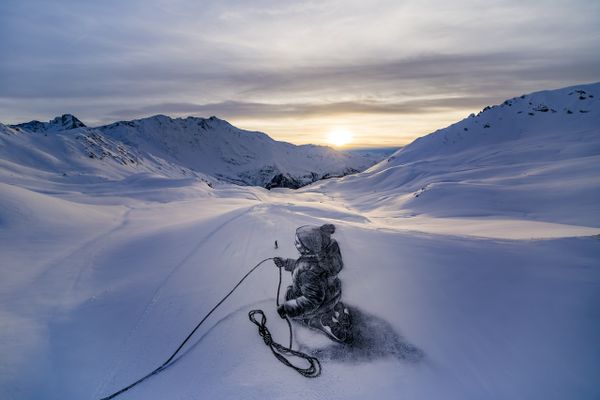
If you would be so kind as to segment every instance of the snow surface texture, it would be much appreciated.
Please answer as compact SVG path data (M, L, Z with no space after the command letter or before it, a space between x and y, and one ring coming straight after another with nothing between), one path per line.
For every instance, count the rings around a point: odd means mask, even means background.
M168 357L201 317L257 262L269 256L297 257L292 238L296 227L306 224L334 223L345 265L341 273L343 300L355 311L357 344L347 349L306 328L295 326L294 347L321 357L323 376L310 380L283 366L271 354L246 316L249 309L263 308L276 341L287 342L287 325L278 317L274 308L277 271L271 263L264 264L209 318L173 365L120 397L126 399L359 399L370 398L393 399L595 399L599 397L600 338L600 213L598 191L599 84L514 98L512 105L499 106L414 142L363 174L316 183L298 191L211 183L211 178L176 172L178 167L164 159L131 170L109 155L100 160L80 156L90 128L78 127L55 142L45 142L44 132L25 132L3 126L1 134L0 203L0 398L5 399L96 399L109 394L151 371ZM102 148L109 154L140 157L146 150L127 146L121 154L107 141ZM557 111L530 111L540 103ZM69 180L57 173L69 167Z

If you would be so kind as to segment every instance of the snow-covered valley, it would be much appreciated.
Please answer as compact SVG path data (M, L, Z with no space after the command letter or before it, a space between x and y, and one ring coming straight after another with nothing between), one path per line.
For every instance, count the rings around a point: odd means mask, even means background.
M286 343L287 327L274 310L278 274L272 263L266 263L202 326L175 364L121 396L128 399L222 399L324 399L403 398L428 399L599 398L600 357L600 201L600 83L519 97L420 139L361 174L318 182L295 191L227 184L143 147L123 147L123 136L101 137L106 159L147 160L132 170L124 163L92 164L97 159L79 157L83 139L69 139L44 149L6 126L0 134L0 356L0 392L5 399L99 399L134 381L162 363L200 319L255 263L270 256L297 257L293 232L300 225L334 223L346 268L341 273L344 300L355 312L358 341L347 348L301 326L294 326L294 347L320 357L324 370L318 379L307 379L276 361L246 316L250 308L263 308L275 340ZM68 160L52 158L52 154L78 154ZM49 138L39 131L38 143Z

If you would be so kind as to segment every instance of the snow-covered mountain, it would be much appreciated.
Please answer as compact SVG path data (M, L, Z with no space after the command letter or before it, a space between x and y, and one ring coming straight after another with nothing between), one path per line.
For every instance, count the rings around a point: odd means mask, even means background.
M399 216L473 217L492 214L513 217L581 224L600 224L598 209L600 197L600 82L555 90L537 92L506 100L501 104L485 108L480 112L450 126L418 139L361 174L322 184L313 189L343 193L358 209Z
M112 138L140 150L193 170L205 173L232 182L247 185L263 186L267 188L281 186L296 188L323 178L334 176L341 176L364 170L373 163L370 159L357 155L340 152L326 146L306 145L299 146L274 140L264 133L242 130L217 117L203 118L191 117L174 119L163 115L157 115L152 117L131 121L123 121L96 128Z
M74 116L70 114L63 114L62 116L58 116L48 122L42 122L35 120L28 122L14 125L11 127L34 132L54 132L86 127L86 125Z
M363 170L374 163L371 159L336 151L328 147L311 145L299 146L273 140L264 133L243 131L216 117L206 119L200 118L172 119L165 116L157 116L135 121L124 121L97 128L89 128L73 115L65 114L47 122L34 121L10 126L0 125L0 163L5 167L3 172L21 176L36 174L51 180L77 179L81 180L118 179L142 172L168 177L197 176L207 179L206 174L227 181L245 185L297 188L322 178L345 175Z
M61 183L70 182L85 183L121 179L140 173L144 173L166 177L198 177L207 181L206 176L131 147L104 134L100 131L87 127L73 116L67 114L46 123L36 121L12 126L0 125L0 174L16 180L34 180L38 178Z
M167 177L202 176L209 175L225 181L245 185L297 188L320 179L345 175L362 171L376 162L371 158L337 151L329 147L312 145L297 146L289 143L276 141L264 133L241 130L215 117L205 119L193 117L173 119L163 115L132 121L123 121L95 128L88 127L73 115L65 114L47 122L34 121L10 126L0 125L0 162L10 171L20 170L20 174L26 175L33 171L48 178L79 177L84 176L88 179L116 179L142 172L152 173Z

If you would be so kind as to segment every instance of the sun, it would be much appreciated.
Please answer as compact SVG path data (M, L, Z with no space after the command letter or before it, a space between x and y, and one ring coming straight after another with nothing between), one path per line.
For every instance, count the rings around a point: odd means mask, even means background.
M337 147L343 146L351 142L353 138L353 134L349 131L345 129L337 129L328 133L327 137L328 143Z

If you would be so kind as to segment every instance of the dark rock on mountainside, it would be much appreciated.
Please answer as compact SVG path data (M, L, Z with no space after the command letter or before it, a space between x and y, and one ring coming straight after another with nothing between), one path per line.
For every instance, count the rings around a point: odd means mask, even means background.
M58 116L48 122L42 122L35 120L28 122L15 125L9 125L13 128L22 129L33 132L62 131L86 127L86 125L74 116L70 114L63 114L62 116Z
M276 175L272 178L270 182L265 185L265 188L269 189L276 188L284 188L297 189L305 185L303 183L287 174L283 174L279 173L281 174Z

